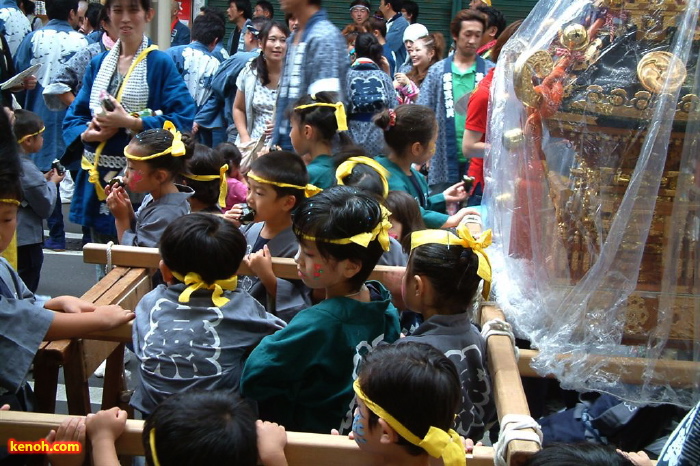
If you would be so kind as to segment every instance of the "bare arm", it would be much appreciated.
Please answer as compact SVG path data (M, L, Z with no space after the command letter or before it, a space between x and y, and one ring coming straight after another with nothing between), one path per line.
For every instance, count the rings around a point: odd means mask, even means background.
M483 158L485 153L486 143L481 141L483 133L465 129L463 137L462 150L465 158Z
M108 330L124 324L132 320L135 316L132 311L124 309L117 305L110 305L106 306L98 306L94 312L76 313L56 313L52 322L44 338L48 341L80 337L96 331L104 330Z
M247 129L247 120L245 108L245 94L240 88L236 94L233 106L233 117L235 125L238 131L241 143L246 143L250 141L250 135Z

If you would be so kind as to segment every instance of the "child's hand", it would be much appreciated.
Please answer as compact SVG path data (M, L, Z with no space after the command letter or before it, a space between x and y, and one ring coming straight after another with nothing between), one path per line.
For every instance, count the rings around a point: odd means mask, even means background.
M473 440L468 438L465 438L460 436L460 440L461 439L464 446L465 452L466 453L472 453L475 446L483 446L483 443L480 441L475 444Z
M259 456L261 463L266 466L275 466L288 465L284 453L284 448L287 442L287 436L284 427L272 422L257 420L256 424L257 438L258 436L257 444Z
M394 78L397 83L402 86L404 86L408 85L409 81L405 73L395 73Z
M446 189L443 193L446 202L460 202L467 199L468 194L464 187L464 182L462 181Z
M76 297L70 296L60 296L51 299L44 304L44 308L56 311L62 311L66 313L77 313L90 312L94 311L96 307L94 304Z
M83 464L85 457L86 421L85 417L71 417L64 420L59 426L57 431L51 430L45 440L50 443L67 441L74 442L76 441L81 443L81 450L79 454L48 454L47 456L52 466L79 466Z
M133 311L124 309L118 305L106 305L104 306L97 306L93 312L101 317L102 317L102 330L109 330L125 324L134 319L135 315Z
M263 277L267 278L274 275L272 268L272 256L267 245L264 245L262 249L248 255L244 257L243 261L253 272L257 276L262 280Z
M87 434L93 444L100 442L109 442L113 444L116 440L123 432L126 426L127 412L116 407L106 410L102 410L95 414L88 414L86 421Z
M617 453L626 458L636 466L650 466L653 464L649 457L644 451L632 452L626 452L616 449Z
M0 411L9 411L10 409L10 405L8 404L2 404L4 405L0 406Z
M239 220L241 216L243 211L239 205L234 205L231 209L223 213L223 218L232 223L239 228L241 225Z
M57 184L61 182L65 177L65 174L63 175L58 174L57 170L53 167L49 172L45 173L44 176L47 181L52 182Z
M340 434L338 430L336 429L331 429L330 435L339 436L340 436ZM348 437L349 440L354 440L354 432L352 431L350 431L347 437Z
M115 219L128 221L135 216L134 215L133 207L129 198L124 188L120 186L118 187L112 187L106 201L108 207L115 218Z
M475 213L473 208L462 208L454 214L448 218L448 219L442 226L442 228L452 228L458 226L467 214Z

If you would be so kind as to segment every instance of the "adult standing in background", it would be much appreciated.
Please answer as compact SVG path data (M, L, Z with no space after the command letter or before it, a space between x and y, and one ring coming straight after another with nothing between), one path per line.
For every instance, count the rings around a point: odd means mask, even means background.
M357 26L361 26L369 19L370 15L370 5L369 1L365 0L353 0L350 7L350 14L353 21Z
M11 55L14 57L17 49L24 38L28 34L32 31L30 22L26 15L20 10L15 0L3 0L0 4L0 28L4 26L5 33L5 37L7 41Z
M246 27L250 22L252 12L250 2L249 0L229 0L229 6L227 10L228 19L236 25L234 30L229 38L227 49L230 57L238 52L244 52L245 48L244 35L245 37Z
M53 160L62 156L66 147L63 140L62 124L66 111L53 111L48 108L43 97L43 92L55 75L62 71L63 67L77 51L88 46L89 42L87 38L76 30L78 25L78 0L54 0L47 3L47 14L50 21L42 28L27 35L18 48L14 57L16 70L20 72L39 62L42 66L37 72L37 85L35 89L27 91L21 102L22 107L39 115L45 124L44 144L41 150L31 156L38 168L43 172L49 172ZM65 233L60 198L52 214L47 221L49 228L49 237L44 244L46 248L58 250L65 249ZM68 165L68 169L77 169L77 162L74 166Z
M178 0L173 0L171 4L171 47L186 45L190 44L191 31L185 24L180 21L178 17L180 9L180 4Z
M477 53L483 58L496 62L491 56L491 50L495 45L497 40L506 27L506 21L504 16L498 9L487 6L481 6L475 9L484 14L487 19L487 25L481 41L480 47L477 49Z
M86 35L91 41L97 42L101 35L100 26L100 16L103 9L103 4L93 2L88 4L87 10L85 15L85 19L79 31Z
M260 16L271 20L274 15L274 8L272 4L267 0L258 0L255 5L253 12L253 17L256 17Z
M87 0L79 0L78 4L77 17L78 17L77 24L74 28L77 31L84 33L82 30L85 20L88 7L88 3Z
M387 22L387 28L386 41L390 48L395 53L397 68L407 60L407 51L403 41L404 31L409 25L408 21L401 15L402 0L380 0L379 9Z
M435 110L439 125L435 154L430 163L428 182L432 194L439 192L455 184L466 171L466 161L461 150L466 116L467 104L472 91L495 64L478 56L476 52L486 26L486 20L483 14L474 10L465 9L457 13L450 23L450 30L455 46L455 53L431 66L421 87L417 103Z
M279 87L275 118L275 127L272 142L287 150L292 150L289 115L295 102L302 96L323 91L338 93L338 101L343 101L346 93L345 80L349 65L347 57L346 41L335 26L330 21L326 12L321 7L321 0L281 0L282 9L298 20L297 30L291 34Z
M415 1L411 0L404 0L402 5L401 12L404 17L410 24L414 24L418 21L419 11L419 6Z

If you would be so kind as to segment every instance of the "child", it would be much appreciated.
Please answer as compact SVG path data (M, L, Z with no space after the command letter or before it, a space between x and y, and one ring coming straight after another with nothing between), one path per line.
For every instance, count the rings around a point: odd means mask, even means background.
M256 275L242 277L241 287L262 303L269 312L288 322L301 310L311 306L311 291L299 280L286 280L275 277L272 268L271 257L293 258L299 248L292 229L292 214L306 195L308 175L303 160L293 152L273 151L255 160L247 176L250 187L248 195L248 204L255 212L254 223L246 226L242 230L248 243L245 261ZM233 208L233 215L240 215L240 208Z
M349 128L350 135L355 143L363 147L368 154L375 155L383 152L384 143L382 131L372 123L372 117L380 111L389 108L395 108L398 104L391 79L387 73L380 68L383 62L383 49L372 33L360 33L355 42L356 59L352 64L347 76Z
M302 156L308 156L308 164L309 183L322 189L326 189L333 185L335 164L331 155L334 136L338 133L341 140L341 147L350 143L349 137L343 132L348 130L344 105L340 102L336 102L333 93L327 92L320 92L314 95L306 95L296 102L291 118L291 129L290 136L292 144L296 153Z
M43 136L44 126L40 116L30 111L19 109L15 112L14 134L20 149L20 156L22 173L21 180L23 195L18 214L17 252L18 256L18 273L29 290L33 293L37 292L43 260L43 220L48 219L54 209L57 198L57 186L65 176L52 169L43 175L28 155L37 152L43 147Z
M221 154L208 146L195 142L194 138L186 134L182 138L186 142L187 148L192 154L186 165L186 173L182 173L184 184L193 189L194 193L188 200L192 212L199 212L221 214L226 202L227 192L227 176L228 168Z
M492 395L492 386L486 363L486 342L471 321L471 310L480 282L484 279L484 295L488 297L488 285L491 275L490 265L483 249L490 244L490 230L482 234L483 239L475 240L465 225L457 227L457 235L445 230L425 230L414 232L410 235L411 251L402 289L405 304L411 310L422 314L425 320L410 336L402 339L401 343L412 341L427 343L442 351L457 366L462 386L462 402L457 416L455 429L462 435L474 439L479 439L483 436L486 425L494 419L495 407Z
M4 258L0 258L0 357L4 361L0 368L0 407L8 403L13 410L32 410L31 390L26 383L26 377L37 350L43 340L54 340L80 337L96 331L112 329L135 318L133 313L116 305L99 306L71 296L62 296L51 299L42 306L38 305L32 292L28 290L21 279ZM6 114L0 111L0 252L4 252L12 240L17 223L17 216L22 197L22 188L20 182L20 164L16 151L16 146Z
M529 466L577 466L581 465L604 466L651 466L651 462L645 452L633 453L625 453L606 445L586 443L578 444L555 444L546 447L531 456L525 464Z
M257 421L248 403L229 391L204 391L192 390L174 395L161 403L143 424L142 441L148 466L203 465L221 465L256 466L259 457L263 466L287 466L285 455L286 435L284 427L268 422ZM115 442L125 430L127 415L126 411L114 408L88 415L86 422L87 434L92 446L93 464L100 466L119 466Z
M194 193L191 188L173 183L175 177L184 171L186 161L192 154L187 152L180 133L171 122L166 121L163 129L153 129L142 132L135 136L124 150L127 161L124 182L131 192L148 193L135 214L124 186L108 185L105 189L107 205L115 219L118 239L121 245L148 247L157 247L161 235L170 222L190 212L188 199Z
M419 207L415 200L411 195L404 191L390 191L385 202L387 209L391 212L390 221L393 225L389 235L396 239L400 242L414 231L426 229Z
M240 167L242 156L237 147L233 143L224 142L217 145L214 150L220 153L229 168L227 174L227 193L225 210L227 211L233 208L234 205L246 202L246 199L248 190L247 186L243 181L240 171Z
M247 293L237 288L236 272L243 258L246 248L245 238L235 226L218 216L196 213L181 217L166 228L160 242L161 263L159 267L166 285L160 285L143 297L137 307L137 317L133 326L133 347L140 364L138 381L130 404L143 413L151 413L157 405L171 394L194 388L213 390L219 388L233 390L237 388L245 356L265 336L285 326L284 322L265 312L264 308Z
M429 107L414 105L403 105L394 110L385 110L375 117L374 123L384 130L384 138L389 151L387 156L378 156L377 161L390 172L389 185L390 190L398 190L407 192L415 198L419 205L424 222L430 228L447 228L457 226L464 216L468 213L467 209L462 209L452 216L444 214L446 202L461 202L468 196L461 181L439 194L428 196L428 187L426 179L411 165L422 165L429 161L434 154L437 135L437 123L434 112Z
M352 384L361 355L383 341L394 342L399 336L398 314L386 289L378 282L365 282L384 250L388 249L388 214L373 197L348 187L335 186L303 202L294 217L293 228L299 242L299 250L295 258L299 275L308 287L325 291L325 300L299 313L286 328L264 339L251 354L244 368L241 385L243 395L258 400L262 418L277 422L294 431L327 433L333 428L346 431L351 425Z
M354 438L360 448L376 455L377 461L371 465L404 465L427 466L430 462L429 456L442 459L446 466L462 466L466 464L464 447L457 433L451 428L454 422L454 416L460 401L460 382L455 366L439 351L428 345L417 343L404 344L379 347L365 356L358 377L353 386L357 399L353 428Z

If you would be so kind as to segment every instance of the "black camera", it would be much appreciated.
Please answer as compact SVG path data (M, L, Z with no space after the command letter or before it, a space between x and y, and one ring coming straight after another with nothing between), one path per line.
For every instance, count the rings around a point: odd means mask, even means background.
M464 183L464 188L468 193L471 188L475 180L475 178L474 177L466 175L463 175L462 179Z
M125 186L124 177L122 176L114 176L108 183L109 186L112 186L113 189L117 187L121 187L124 188Z
M60 162L58 159L54 159L51 165L51 168L56 170L57 174L61 176L65 173L66 169Z
M242 210L241 216L238 219L241 225L246 225L252 223L254 220L255 214L255 210L250 207L247 204L243 203L238 205Z
M104 110L108 112L114 111L115 110L115 106L111 100L110 101L109 97L104 97L106 98L101 99L101 104Z

